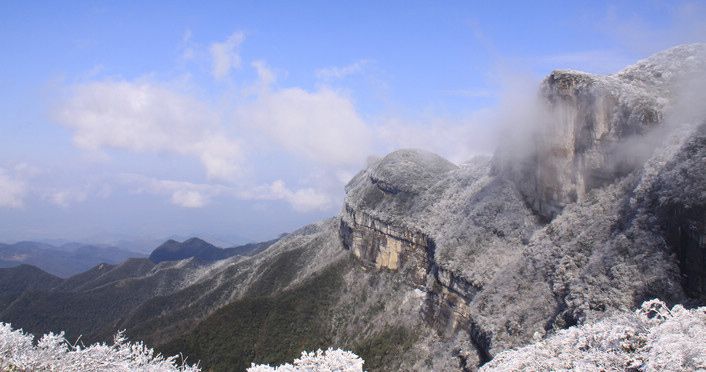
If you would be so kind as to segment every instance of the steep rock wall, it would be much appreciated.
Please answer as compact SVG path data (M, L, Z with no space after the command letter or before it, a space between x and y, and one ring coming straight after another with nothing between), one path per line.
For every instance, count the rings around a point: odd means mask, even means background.
M551 220L568 204L583 200L590 190L606 185L638 168L648 156L648 149L635 149L635 139L645 145L644 135L664 122L665 112L674 102L675 88L692 74L704 68L705 44L692 44L673 48L639 62L614 75L601 76L575 71L553 71L543 82L540 90L541 104L545 105L543 115L528 119L535 121L530 138L521 138L522 144L513 143L499 150L496 160L503 174L514 182L527 201L538 214ZM526 150L517 154L518 147Z
M490 338L474 323L469 310L469 305L479 288L450 271L440 267L435 260L435 242L425 234L419 231L401 226L396 226L371 216L363 211L357 211L346 204L340 220L340 236L345 248L350 250L356 257L366 264L379 270L388 270L401 273L409 284L423 290L425 294L424 306L420 310L423 319L445 337L453 337L460 332L465 333L477 350L458 350L458 356L464 366L468 360L477 360L481 363L485 363L492 358L489 352ZM472 358L469 353L477 353Z

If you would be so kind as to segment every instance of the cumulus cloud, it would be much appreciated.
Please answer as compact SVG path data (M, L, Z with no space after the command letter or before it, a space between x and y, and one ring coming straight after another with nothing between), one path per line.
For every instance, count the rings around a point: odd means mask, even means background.
M147 193L159 195L168 195L172 204L180 207L189 208L200 208L209 204L214 197L232 192L230 188L220 185L215 185L182 181L158 179L136 174L123 174L119 176L119 181L132 187L135 193Z
M360 73L370 62L369 60L363 59L348 65L339 67L330 67L318 69L315 73L317 77L322 80L329 80L342 79L346 77Z
M296 210L300 212L306 212L320 210L325 210L331 207L332 201L331 197L324 192L310 188L305 188L296 190L292 190L287 187L284 181L277 180L268 185L256 187L248 190L242 190L237 194L240 198L248 200L282 200L287 202Z
M27 193L27 186L25 182L13 172L12 173L0 167L0 208L21 208L24 204L24 199Z
M360 165L371 150L372 137L369 128L359 115L350 99L328 88L322 88L315 92L311 92L298 88L287 88L262 93L253 103L242 106L238 111L238 120L263 131L277 143L292 153L299 155L319 163L335 166L343 166Z
M212 74L215 79L223 79L230 73L231 69L239 68L241 64L241 59L238 50L241 43L245 40L245 36L243 32L234 32L224 41L211 44L210 48L210 52L212 59Z
M75 145L86 150L99 151L105 148L125 149L137 152L167 152L196 157L200 160L210 178L221 179L234 179L238 174L242 159L241 147L238 141L224 134L214 109L196 98L148 81L116 81L109 80L86 83L74 86L68 97L56 110L56 116L59 122L73 131Z
M284 181L278 179L270 184L255 186L231 186L188 182L182 181L158 179L136 174L123 174L118 178L121 182L132 187L134 192L168 196L171 203L177 206L187 208L199 208L204 207L211 203L213 199L218 197L233 198L244 200L284 201L291 205L293 209L299 212L307 212L327 209L332 206L332 199L326 192L310 188L304 188L293 190L287 187Z

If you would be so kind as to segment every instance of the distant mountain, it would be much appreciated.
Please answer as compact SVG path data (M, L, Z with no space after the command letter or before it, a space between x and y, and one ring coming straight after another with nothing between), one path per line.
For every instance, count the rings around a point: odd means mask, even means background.
M266 242L252 243L224 249L211 244L201 239L195 237L181 242L171 239L165 242L157 248L150 254L149 259L156 264L165 261L175 261L193 257L203 261L217 261L237 255L245 256L254 254L263 250L277 241L278 239L271 240Z
M183 241L196 236L218 247L232 247L254 241L252 238L241 236L237 234L217 234L205 232L194 231L194 232L166 235L111 233L98 233L73 240L90 245L109 246L117 247L125 250L143 253L146 257L158 246L168 240ZM58 239L37 239L37 241L56 246L60 246L70 241Z
M118 264L132 257L144 257L143 254L126 250L111 246L89 245L78 243L67 243L57 246L44 243L29 241L25 241L12 244L0 244L0 267L13 267L24 264L33 265L51 274L65 278L85 271L101 263Z

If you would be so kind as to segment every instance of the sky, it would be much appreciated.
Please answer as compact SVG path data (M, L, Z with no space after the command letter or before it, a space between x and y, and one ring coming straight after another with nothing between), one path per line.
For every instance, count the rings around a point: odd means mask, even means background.
M2 1L0 9L0 241L63 239L94 243L199 236L223 245L267 239L339 213L344 196L344 184L372 160L399 148L422 148L460 163L477 155L490 154L502 137L499 130L517 95L530 95L544 76L555 69L572 69L607 75L667 47L706 39L706 2L702 1L507 1L355 1L94 2Z

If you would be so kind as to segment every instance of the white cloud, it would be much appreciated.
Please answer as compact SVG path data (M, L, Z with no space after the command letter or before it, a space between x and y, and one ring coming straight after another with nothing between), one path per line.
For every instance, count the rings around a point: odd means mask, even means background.
M257 73L259 81L258 82L260 86L265 88L268 87L276 81L276 77L274 73L267 65L264 61L259 60L252 62L252 65L255 69Z
M27 187L25 182L15 174L14 175L2 168L0 168L0 208L19 208L24 206L24 199L27 193Z
M195 98L154 83L143 81L99 81L74 86L70 95L56 110L57 120L73 131L73 138L76 145L84 149L99 152L104 148L124 149L139 152L166 152L198 157L210 178L221 179L232 179L237 177L242 160L241 148L238 141L225 135L219 123L219 117L211 107Z
M197 191L193 190L177 190L172 193L171 202L176 205L187 208L199 208L204 206L208 201L206 197L201 193Z
M181 59L185 61L191 60L195 58L195 49L194 44L192 40L192 31L187 29L184 33L180 44L181 54Z
M328 88L323 88L315 92L310 92L297 88L289 88L262 93L254 103L240 107L238 114L239 120L266 133L276 142L290 152L322 164L333 166L359 166L371 150L372 137L368 127L358 114L352 102L347 98Z
M119 176L119 181L132 187L134 192L139 193L147 193L159 195L169 195L171 204L186 208L200 208L209 204L212 198L223 194L232 193L231 189L225 186L220 185L202 184L184 181L166 180L158 179L136 174L123 174Z
M51 203L56 205L62 207L66 208L75 203L79 203L85 201L87 197L87 192L84 190L59 190L50 192L46 197Z
M242 190L237 194L241 199L252 200L282 200L287 202L297 211L302 212L306 212L318 210L325 210L331 207L332 203L332 198L324 192L310 188L305 188L297 190L290 190L282 180L277 180L269 185L257 187L247 190Z
M369 60L363 59L348 65L340 67L330 67L318 69L316 73L317 78L324 80L329 80L342 79L349 76L360 73L370 62Z
M245 39L245 35L241 32L234 32L229 38L222 42L218 42L211 44L210 51L213 62L212 71L212 75L218 80L225 78L233 68L239 68L241 64L241 59L238 53L238 49L240 45Z
M156 179L136 174L122 174L118 180L132 187L134 192L169 196L170 202L175 205L187 208L200 208L206 206L216 197L229 197L244 200L257 200L284 201L291 205L293 209L299 212L308 212L318 210L324 210L332 206L332 198L325 192L311 188L305 188L294 190L289 189L282 180L277 180L267 185L251 187L242 186L238 187L210 184L196 183L181 181Z

